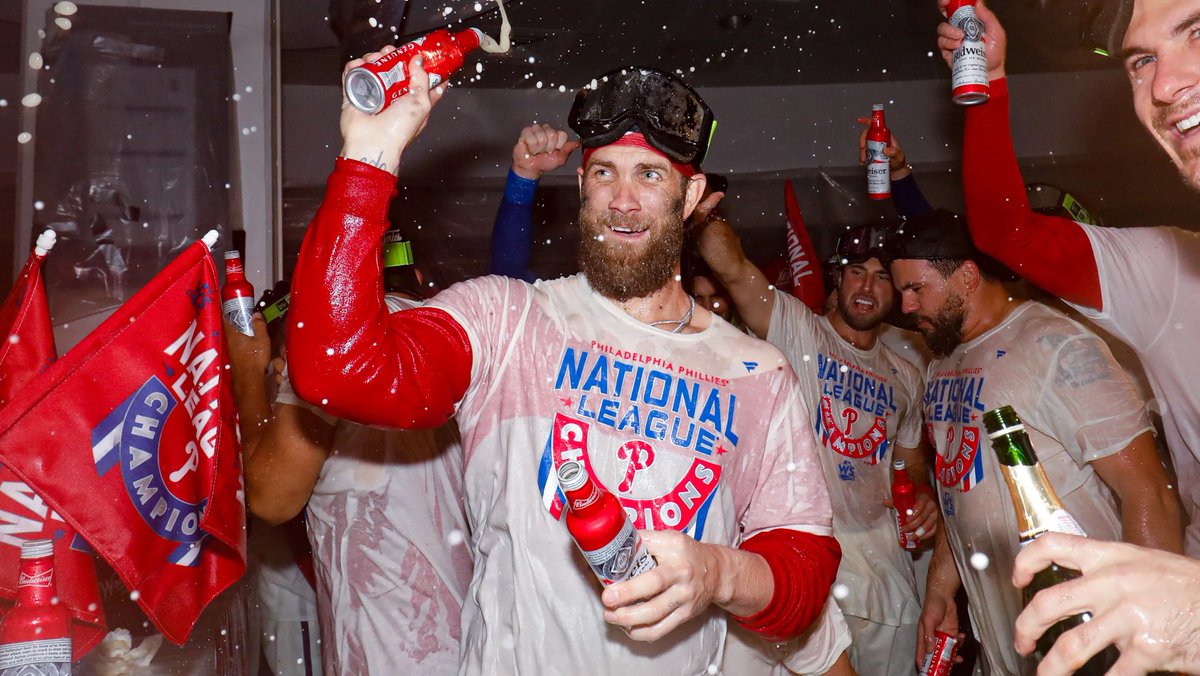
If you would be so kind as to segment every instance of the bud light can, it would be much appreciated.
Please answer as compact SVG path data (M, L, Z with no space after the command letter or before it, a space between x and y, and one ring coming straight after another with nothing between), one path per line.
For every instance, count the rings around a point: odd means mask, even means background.
M435 87L463 65L465 55L480 46L485 36L479 29L472 28L453 34L442 28L404 45L372 62L365 63L348 71L344 78L344 90L351 105L365 113L377 114L395 100L409 92L408 62L420 53L423 59L422 66L428 74L430 88Z
M938 630L935 634L935 643L933 651L927 654L919 676L947 676L953 666L957 647L957 639L951 634Z
M964 32L963 42L952 54L951 64L952 76L952 97L954 102L960 105L975 105L986 102L989 97L989 83L986 50L983 42L984 30L983 24L977 17L975 11L975 0L951 0L947 8L950 23Z

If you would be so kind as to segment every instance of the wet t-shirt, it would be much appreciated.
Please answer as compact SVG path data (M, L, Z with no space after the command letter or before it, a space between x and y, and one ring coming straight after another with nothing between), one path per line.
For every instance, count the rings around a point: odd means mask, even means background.
M453 674L458 672L462 609L471 577L469 531L462 501L462 451L453 421L436 430L389 431L337 420L297 397L285 376L276 402L306 407L335 427L331 453L322 468L305 513L318 585L317 603L323 664L326 674ZM386 300L391 311L413 306L411 302L387 295Z
M814 432L821 447L820 456L833 505L834 531L843 551L837 579L849 594L837 601L843 613L894 626L917 622L920 609L910 554L899 546L895 512L882 504L890 496L892 452L896 444L912 449L919 445L922 432L921 377L913 365L878 340L871 350L858 349L839 336L827 317L814 315L805 305L788 294L777 291L767 340L782 350L797 372L811 413Z
M1121 451L1137 436L1151 429L1144 404L1102 340L1074 321L1039 303L1027 302L1013 309L1000 324L928 366L924 403L928 432L937 452L935 478L951 546L968 596L971 619L992 674L1033 674L1034 663L1013 651L1013 625L1021 607L1020 592L1011 584L1012 565L1019 548L1015 513L996 455L989 444L982 418L986 411L1010 404L1022 419L1039 460L1061 501L1090 537L1107 540L1121 539L1120 519L1112 495L1088 463Z
M1200 329L1200 234L1175 228L1106 228L1080 224L1089 237L1098 269L1103 301L1103 311L1080 307L1082 313L1136 350L1156 398L1157 409L1161 413L1165 439L1178 478L1177 487L1191 522L1185 533L1185 551L1193 558L1200 557L1200 387L1200 362L1194 352Z
M472 381L456 412L465 452L465 498L473 535L475 571L464 610L462 674L583 673L635 675L702 674L720 667L728 614L714 606L654 643L637 642L604 621L598 582L579 554L562 521L564 505L555 470L565 460L581 460L592 477L618 497L637 528L676 529L704 543L732 546L766 529L789 528L830 536L830 504L796 377L777 348L741 333L717 317L702 333L673 334L642 324L592 290L579 275L533 285L497 276L457 283L428 304L446 310L468 333L472 350Z

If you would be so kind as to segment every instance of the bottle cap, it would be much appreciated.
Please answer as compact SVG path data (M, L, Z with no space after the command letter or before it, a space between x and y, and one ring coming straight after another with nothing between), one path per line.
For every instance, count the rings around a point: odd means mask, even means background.
M22 542L21 549L21 559L30 559L41 558L53 555L53 540L47 539L40 539L38 540L26 540Z
M894 460L892 465L894 470L899 471L905 470L906 466L906 462L901 459Z
M588 481L588 475L582 463L575 461L567 461L558 467L557 472L560 486L565 490L574 490L583 486Z
M872 111L883 111L884 109L884 104L873 104L872 107Z
M236 259L240 259L240 252L235 249L224 251L224 259L227 260Z

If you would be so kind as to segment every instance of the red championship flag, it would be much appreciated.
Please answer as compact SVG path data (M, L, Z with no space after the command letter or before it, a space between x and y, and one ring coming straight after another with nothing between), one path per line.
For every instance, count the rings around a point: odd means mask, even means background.
M187 249L73 349L12 398L0 412L0 460L43 497L121 576L134 599L167 639L182 645L204 607L245 572L245 511L235 413L223 337L216 269L208 248L217 238L213 232ZM28 454L24 449L54 449L54 453Z
M824 314L825 310L826 292L820 264L803 220L791 181L785 181L785 208L788 226L787 235L788 269L791 286L790 292L817 314Z
M55 564L57 588L63 602L72 614L74 659L79 659L101 641L107 631L91 549L81 537L6 465L0 466L0 612L6 612L15 598L22 541L28 539L53 539L55 543ZM5 339L0 345L0 411L41 372L52 364L57 356L46 295L41 274L41 264L55 242L55 231L47 230L39 238L11 293L0 308L0 333ZM13 453L30 459L41 454L48 463L56 457L58 451L53 445L14 447Z

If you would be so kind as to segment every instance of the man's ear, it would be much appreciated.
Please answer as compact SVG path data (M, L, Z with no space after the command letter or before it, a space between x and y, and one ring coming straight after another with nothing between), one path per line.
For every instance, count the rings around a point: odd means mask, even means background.
M955 272L955 276L959 276L959 282L966 293L974 293L980 286L983 280L983 276L977 263L973 260L967 259L959 267Z
M584 167L580 165L576 170L579 189L581 198L582 196L582 184L584 176Z
M703 197L707 183L707 179L703 173L697 173L687 180L685 187L685 200L683 216L685 222L690 216Z

